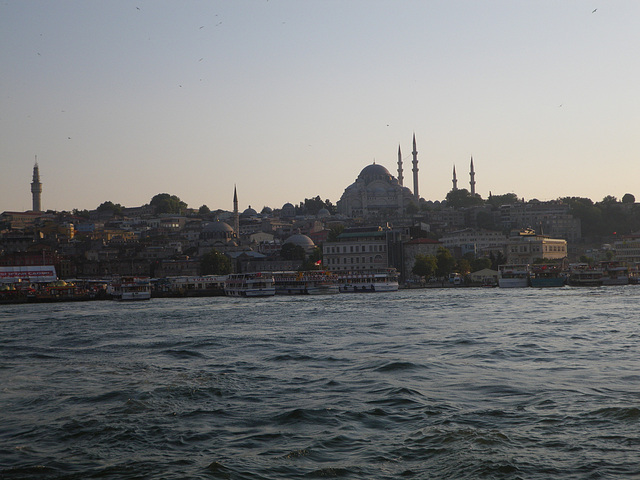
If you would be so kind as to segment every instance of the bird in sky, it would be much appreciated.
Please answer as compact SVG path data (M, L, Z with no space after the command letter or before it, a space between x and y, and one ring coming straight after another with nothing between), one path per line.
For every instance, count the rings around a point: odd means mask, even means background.
M593 10L592 13L595 13L597 10L597 8Z

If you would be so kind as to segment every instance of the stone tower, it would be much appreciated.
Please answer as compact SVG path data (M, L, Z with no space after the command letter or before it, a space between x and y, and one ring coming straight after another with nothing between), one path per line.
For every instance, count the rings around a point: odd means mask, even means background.
M412 151L413 159L413 183L414 191L413 191L416 201L419 200L418 179L418 160L417 156L418 152L417 153L415 134L414 132L413 137L413 153Z
M39 172L39 167L37 161L37 155L33 169L33 177L31 185L32 199L32 210L35 212L41 212L41 201L42 185L40 181Z
M453 177L452 181L453 185L453 189L454 191L457 190L457 179L455 165L453 167Z
M239 228L239 211L238 207L237 190L235 184L234 187L234 195L233 199L234 217L234 232L236 236L236 238L240 239Z
M403 186L403 173L402 158L400 145L399 144L398 151L398 181L400 186Z
M475 183L476 185L475 179L475 175L474 168L473 159L471 156L470 169L470 191L471 195L475 195L476 191L475 190Z

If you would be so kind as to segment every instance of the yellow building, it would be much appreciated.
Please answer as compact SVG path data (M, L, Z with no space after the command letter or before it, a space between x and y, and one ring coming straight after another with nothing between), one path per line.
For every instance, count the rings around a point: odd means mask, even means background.
M532 264L536 260L542 259L547 260L559 260L567 257L567 242L563 239L555 239L542 235L538 235L532 230L524 230L511 235L508 240L507 247L507 264L520 265Z

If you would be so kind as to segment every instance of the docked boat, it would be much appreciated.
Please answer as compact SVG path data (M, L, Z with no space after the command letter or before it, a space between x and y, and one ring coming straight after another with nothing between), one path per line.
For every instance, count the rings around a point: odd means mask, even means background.
M190 276L172 277L158 280L152 292L152 296L163 297L201 297L224 296L224 284L228 275L204 275L202 276Z
M530 285L533 287L560 287L566 285L566 278L563 273L560 265L552 264L545 264L541 265L534 265L531 267L530 278Z
M227 278L224 284L224 291L226 296L253 297L262 297L275 295L275 290L274 277L272 273L262 272L247 273L230 274Z
M299 272L293 271L283 271L281 272L274 272L274 276L275 290L276 294L293 295L311 295L334 294L339 293L338 276L330 272L322 271L303 271Z
M510 265L500 265L498 269L499 273L498 278L498 285L502 288L521 288L529 286L530 272L529 265Z
M108 290L112 297L117 300L127 301L148 300L151 298L151 283L148 277L123 276L114 278L111 283Z
M600 269L591 268L588 264L584 264L571 264L569 273L568 282L569 286L601 286L603 283L603 271Z
M628 285L630 282L630 277L631 273L629 267L623 263L610 261L612 262L601 262L600 266L601 266L603 272L602 285Z
M399 290L398 273L394 268L389 269L372 271L366 271L338 274L338 279L339 291L343 293L362 292L389 292Z

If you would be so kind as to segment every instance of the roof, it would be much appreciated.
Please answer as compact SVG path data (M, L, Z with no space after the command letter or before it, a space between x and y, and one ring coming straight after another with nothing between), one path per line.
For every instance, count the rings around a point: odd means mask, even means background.
M370 231L368 232L361 232L343 233L338 236L339 241L340 240L353 238L357 238L380 237L384 237L386 232L380 231Z
M405 243L410 244L442 244L442 242L441 241L428 238L415 238Z

